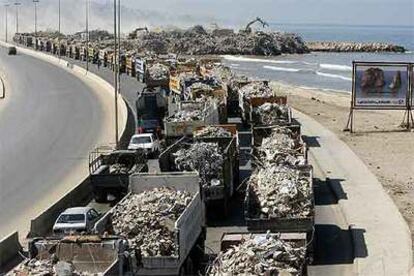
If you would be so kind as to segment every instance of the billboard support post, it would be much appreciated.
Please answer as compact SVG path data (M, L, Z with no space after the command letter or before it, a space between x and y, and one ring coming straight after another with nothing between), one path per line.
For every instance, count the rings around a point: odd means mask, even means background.
M347 123L343 131L348 131L353 134L354 122L354 110L398 110L405 111L401 126L406 127L409 132L414 125L414 119L412 114L413 94L414 81L413 64L404 62L359 62L353 61L352 95L350 107Z

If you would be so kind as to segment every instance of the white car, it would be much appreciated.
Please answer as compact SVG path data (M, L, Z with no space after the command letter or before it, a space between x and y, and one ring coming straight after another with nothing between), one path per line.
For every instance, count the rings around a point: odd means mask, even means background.
M76 232L85 232L90 233L94 227L95 224L101 215L94 209L90 207L76 207L67 209L62 213L60 215L56 221L53 227L53 232L56 234L68 234Z
M160 150L160 143L156 136L152 133L145 133L141 134L137 134L133 135L130 141L128 148L130 150L142 150L148 155L155 156L159 154Z

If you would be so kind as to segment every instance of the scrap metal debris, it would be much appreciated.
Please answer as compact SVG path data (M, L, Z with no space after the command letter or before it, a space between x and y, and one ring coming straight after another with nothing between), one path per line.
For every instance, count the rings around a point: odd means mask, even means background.
M239 89L239 93L245 98L248 99L260 97L263 98L269 98L275 96L274 92L270 86L263 82L252 82L248 84Z
M281 127L273 129L271 135L267 137L262 140L262 144L256 148L257 155L259 162L266 163L272 163L280 165L289 165L294 167L306 165L306 160L305 153L303 148L303 144L299 138L293 139L294 136L291 130L285 127Z
M280 275L293 276L302 275L302 270L304 265L306 252L306 247L293 242L284 241L275 235L266 234L268 235L259 235L250 237L237 246L235 246L225 252L221 252L217 257L208 271L208 275L212 276L233 275Z
M221 174L224 161L223 155L217 143L210 143L200 142L198 143L194 143L187 149L181 149L174 153L175 161L178 170L183 171L198 171L203 186L207 186L220 184Z
M232 133L224 128L223 127L215 126L207 126L203 128L199 130L198 130L194 133L194 137L231 137L232 135Z
M287 105L280 105L276 103L264 103L258 107L253 110L254 115L257 119L258 123L262 125L268 125L285 124L289 123L289 109Z
M112 215L112 223L115 234L121 235L127 237L131 248L139 249L143 257L153 256L177 256L178 252L178 244L176 244L175 222L184 211L186 207L191 201L192 197L187 191L178 191L168 188L154 188L156 189L145 191L139 194L132 194L117 204Z
M301 173L301 170L283 166L269 165L256 171L249 180L249 184L253 197L253 217L275 218L282 217L288 218L301 217L307 217L312 214L311 184L309 178Z

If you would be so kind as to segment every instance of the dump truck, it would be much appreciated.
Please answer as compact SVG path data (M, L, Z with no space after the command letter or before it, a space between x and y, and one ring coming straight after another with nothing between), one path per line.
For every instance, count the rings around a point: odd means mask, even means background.
M168 144L184 136L188 135L192 135L193 131L200 127L208 125L215 125L219 124L219 114L217 105L214 101L202 102L187 101L179 102L175 110L173 105L169 103L168 108L170 116L164 119L164 135ZM199 111L200 116L198 116L198 119L194 119L194 117L188 116L188 118L180 119L175 118L180 112L189 113Z
M162 87L168 90L169 86L170 66L173 61L168 59L164 60L157 57L150 57L137 56L135 59L135 73L138 81L145 83L149 87ZM160 67L159 72L158 77L151 73L151 67L158 66ZM160 71L162 68L164 71Z
M162 126L162 120L167 112L168 106L168 92L161 88L154 88L145 87L143 90L137 93L136 107L137 113L137 133L149 132L158 134L159 135L161 134Z
M106 49L100 49L99 51L98 58L101 66L108 67L109 61L110 63L109 54L113 52L113 50L109 48L104 48Z
M83 236L72 235L60 238L61 237L35 238L30 240L28 244L29 260L29 266L23 262L12 270L19 275L31 275L38 271L39 275L48 275L54 269L58 271L69 269L72 271L70 275L74 273L93 275L122 275L129 270L128 265L128 260L125 254L127 249L127 240L116 236L81 235Z
M126 73L128 76L135 77L136 75L135 58L135 52L127 52L126 57Z
M148 172L148 167L144 152L140 151L126 150L111 150L107 148L99 148L89 153L89 164L90 182L96 202L105 202L109 199L118 200L124 196L128 192L129 177L132 173L143 172Z
M247 183L246 194L244 202L244 213L248 231L259 232L263 232L270 231L274 233L306 233L308 243L312 243L314 236L314 223L315 219L314 215L315 213L313 187L313 167L309 165L299 168L301 176L307 178L310 185L310 198L311 210L309 215L300 216L302 215L283 217L268 217L260 214L259 207L260 202L256 197L250 182ZM313 252L313 247L310 247L310 252Z
M176 250L176 254L164 256L155 256L142 254L139 248L130 248L131 252L135 252L135 258L131 253L129 261L133 271L129 271L134 275L196 275L193 264L197 264L204 254L204 245L206 229L205 222L205 208L201 196L199 188L199 176L193 172L186 172L184 173L134 174L130 176L130 183L129 187L130 193L102 217L95 226L96 233L111 233L113 227L112 222L119 206L126 203L132 195L137 195L146 191L150 191L156 188L160 189L165 188L171 189L177 191L184 191L191 195L191 200L176 220L169 223L169 229L175 233L175 238L174 243ZM142 234L150 236L152 233L147 232Z
M238 184L238 172L237 147L236 136L230 137L197 137L192 138L188 137L183 137L165 150L159 157L159 162L160 170L163 172L179 171L175 162L175 154L181 149L188 149L190 145L198 142L213 143L217 144L224 158L223 165L219 174L213 176L209 175L208 177L219 180L219 183L207 185L202 185L201 189L203 197L207 205L218 205L223 208L224 213L227 215L228 203L234 193L235 188Z
M247 241L256 241L251 246L260 248L263 243L270 238L281 241L286 247L286 254L294 254L294 258L291 260L287 258L280 260L282 264L281 268L285 268L286 265L291 265L294 263L295 269L299 272L301 276L307 275L307 262L308 256L306 253L307 244L306 233L273 233L259 232L255 233L251 232L231 232L223 234L220 241L220 253L218 258L230 250L240 246ZM275 248L271 246L270 248L261 248L262 255L263 259L261 261L265 264L267 258L273 259L278 257L278 255L273 255ZM215 261L209 268L206 275L218 275L217 270L221 264L220 261ZM237 262L246 262L242 259L233 259ZM250 260L250 255L248 258L247 251L245 258ZM246 246L242 248L245 250L250 247ZM302 252L302 254L297 254L298 250ZM239 257L243 258L243 254ZM268 249L268 252L264 252Z

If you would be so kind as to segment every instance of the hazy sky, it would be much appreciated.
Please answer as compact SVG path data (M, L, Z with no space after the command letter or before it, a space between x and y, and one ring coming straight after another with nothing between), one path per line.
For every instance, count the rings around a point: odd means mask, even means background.
M216 23L221 26L239 27L244 26L250 20L259 16L269 22L282 23L321 24L370 25L395 25L414 26L414 0L249 0L121 0L123 7L123 30L128 31L138 26L146 25L151 27L168 25L187 26L198 24L208 25L212 23ZM67 33L78 31L84 28L85 16L85 0L62 0L62 31ZM112 12L113 0L91 0L91 7L90 16L91 28L112 29ZM57 6L58 0L40 0L38 7L39 29L56 29L57 23ZM23 4L20 8L20 31L33 31L33 5L32 0L19 0ZM14 8L9 10L9 26L14 32L15 21ZM0 28L4 29L4 10L0 10ZM0 0L0 3L11 2L16 0Z

